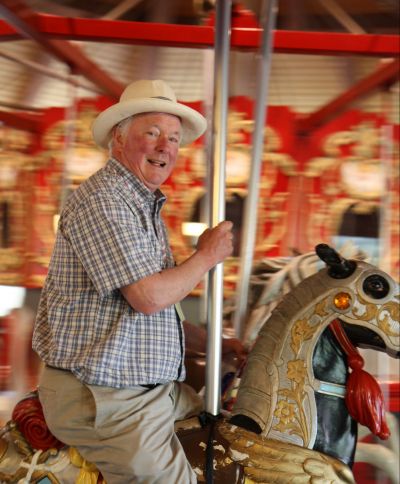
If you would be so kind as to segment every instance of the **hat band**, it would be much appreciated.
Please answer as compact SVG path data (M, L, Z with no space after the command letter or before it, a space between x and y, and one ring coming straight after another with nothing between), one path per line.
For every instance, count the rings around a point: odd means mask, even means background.
M150 98L153 98L165 100L171 101L172 103L172 99L162 96L154 96Z

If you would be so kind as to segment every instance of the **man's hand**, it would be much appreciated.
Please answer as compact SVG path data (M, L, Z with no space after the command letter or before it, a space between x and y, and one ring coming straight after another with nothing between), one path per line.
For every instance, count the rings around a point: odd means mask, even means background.
M199 238L196 249L197 251L207 255L213 266L218 263L223 261L227 257L231 255L233 251L233 235L232 231L233 225L231 221L223 221L213 228L209 228L204 231Z

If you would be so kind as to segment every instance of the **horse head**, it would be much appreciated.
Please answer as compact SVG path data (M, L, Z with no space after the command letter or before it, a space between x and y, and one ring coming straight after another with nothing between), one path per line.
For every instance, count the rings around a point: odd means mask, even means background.
M395 358L400 358L399 291L399 286L388 274L374 266L362 261L346 260L332 248L325 244L318 244L316 248L316 252L320 259L326 263L329 277L345 282L347 287L347 280L353 287L349 287L341 293L336 294L334 302L335 308L340 311L338 317L358 341L359 346L383 351ZM361 334L364 330L364 335L368 335L370 330L375 334L362 338ZM360 331L350 329L350 326L355 326Z
M340 321L345 327L347 332L357 339L356 344L386 352L392 357L399 358L400 351L399 300L399 287L390 276L376 267L363 261L347 261L328 246L321 244L315 248L318 255L328 266L304 280L282 299L262 328L248 359L241 380L231 422L257 433L268 439L291 443L309 449L313 449L340 459L346 464L352 464L356 442L356 423L345 406L346 383L349 373L344 352L336 343L328 328L334 321ZM324 372L315 367L326 359Z

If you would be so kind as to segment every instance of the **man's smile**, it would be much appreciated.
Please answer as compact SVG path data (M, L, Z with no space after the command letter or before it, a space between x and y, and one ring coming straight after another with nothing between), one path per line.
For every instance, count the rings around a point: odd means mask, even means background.
M149 159L147 159L148 162L154 166L158 166L163 168L164 167L166 166L166 162L157 160Z

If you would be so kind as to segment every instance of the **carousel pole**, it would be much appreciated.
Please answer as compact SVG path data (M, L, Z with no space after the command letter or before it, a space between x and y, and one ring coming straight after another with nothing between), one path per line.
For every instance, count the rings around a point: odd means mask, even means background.
M255 111L255 126L252 141L252 159L250 176L244 210L244 221L241 240L240 263L236 301L236 307L233 324L237 338L241 339L248 300L248 293L254 249L257 217L256 217L259 194L259 182L261 171L262 154L264 141L264 127L266 123L266 103L268 95L270 68L273 46L273 30L275 26L277 13L277 0L264 0L262 7L262 14L261 18L263 31L262 35L261 54L258 67L257 90L254 101Z
M210 206L209 225L213 227L225 219L225 172L227 119L229 83L229 63L230 29L232 1L218 0L216 7L215 35L214 74L214 107L212 127L211 146L212 144L209 176L211 197L210 198ZM220 263L209 272L208 281L207 342L206 379L205 408L207 413L217 416L220 410L221 376L222 329L223 291L223 264Z

